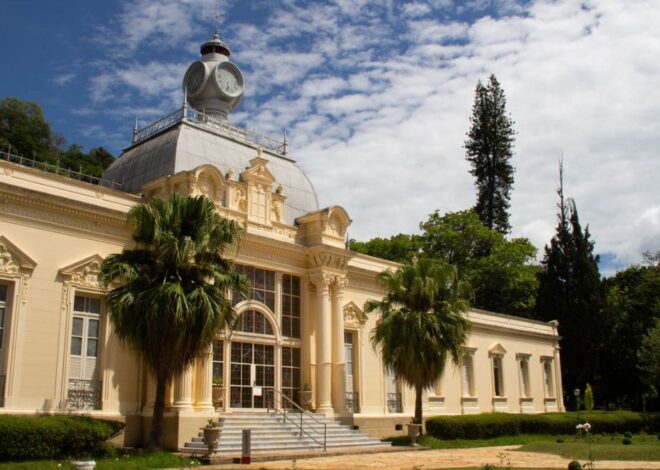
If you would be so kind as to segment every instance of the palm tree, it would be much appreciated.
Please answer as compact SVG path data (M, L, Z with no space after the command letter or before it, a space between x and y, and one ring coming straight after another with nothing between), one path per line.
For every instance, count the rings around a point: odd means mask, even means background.
M463 314L469 307L470 290L467 284L459 280L455 267L437 260L421 259L417 263L402 266L399 270L382 272L378 278L387 295L380 301L368 301L365 305L365 312L380 311L381 315L371 335L373 347L381 350L384 366L393 372L396 377L415 389L415 424L422 424L422 393L424 389L432 386L443 372L449 356L456 365L461 359L463 346L467 340L470 324Z
M203 196L187 197L175 193L167 200L155 199L145 204L137 205L129 211L128 220L134 229L133 238L137 247L107 257L103 264L101 274L104 285L111 289L104 295L114 333L143 359L156 380L156 392L149 444L150 449L159 448L163 430L164 399L167 386L174 376L182 372L206 352L218 332L234 321L235 312L226 292L233 290L245 295L247 291L246 279L232 270L232 263L223 257L227 247L237 245L240 233L238 225L219 216L212 201Z

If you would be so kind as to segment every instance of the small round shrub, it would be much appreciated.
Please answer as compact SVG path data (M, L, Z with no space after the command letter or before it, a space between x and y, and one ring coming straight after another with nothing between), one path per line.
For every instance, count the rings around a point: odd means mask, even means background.
M582 468L581 464L578 461L574 460L568 464L568 470L581 470Z
M560 438L558 438L557 440L556 438L556 443L564 443L564 439Z
M625 436L622 440L622 444L625 445L630 445L632 444L632 440L630 438L626 437Z
M481 467L480 466L480 470L497 470L495 466L491 464L486 464Z
M624 433L624 437L629 439L632 438L632 433L628 431Z

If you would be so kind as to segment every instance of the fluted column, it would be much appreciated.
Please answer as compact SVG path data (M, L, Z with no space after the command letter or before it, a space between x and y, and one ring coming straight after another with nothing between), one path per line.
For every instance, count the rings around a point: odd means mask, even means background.
M346 366L344 338L343 292L344 289L348 282L345 277L336 276L333 283L332 340L332 402L335 414L342 414L346 413Z
M310 276L310 280L316 287L317 305L317 338L316 371L317 375L316 388L317 411L324 413L332 413L331 387L332 377L331 367L332 363L332 348L331 344L332 332L331 302L330 295L330 284L333 278L324 273L318 273Z
M214 411L212 394L213 372L213 349L211 345L202 358L197 360L196 369L195 394L195 399L194 406L197 411Z
M172 408L178 411L192 411L192 390L193 368L188 366L179 376L177 376L174 381L174 394Z

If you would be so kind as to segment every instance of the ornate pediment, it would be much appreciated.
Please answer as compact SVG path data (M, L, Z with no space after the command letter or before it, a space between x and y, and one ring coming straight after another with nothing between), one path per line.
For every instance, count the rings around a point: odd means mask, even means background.
M507 352L505 348L499 343L497 343L489 349L489 355L494 356L502 356L506 354Z
M363 327L367 320L366 314L352 301L347 304L343 307L344 318L344 322L345 326L357 328Z
M11 242L4 236L0 235L0 273L5 274L17 274L21 269L31 271L36 267L37 263Z
M84 287L95 288L101 288L99 276L103 259L100 255L96 254L82 260L61 269L60 269L59 273L71 283Z
M275 178L267 167L269 161L263 157L263 152L261 148L259 148L257 157L250 160L250 167L241 173L241 178L245 181L250 181L260 183L269 187L274 183Z

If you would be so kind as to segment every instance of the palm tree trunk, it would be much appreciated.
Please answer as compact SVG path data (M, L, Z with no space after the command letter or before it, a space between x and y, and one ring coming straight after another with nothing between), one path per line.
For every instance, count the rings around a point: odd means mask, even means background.
M414 422L417 424L422 424L422 398L423 388L419 385L415 385L415 415Z
M164 401L167 381L165 377L157 377L156 392L151 427L150 439L148 448L153 451L161 448L161 443L163 432Z

